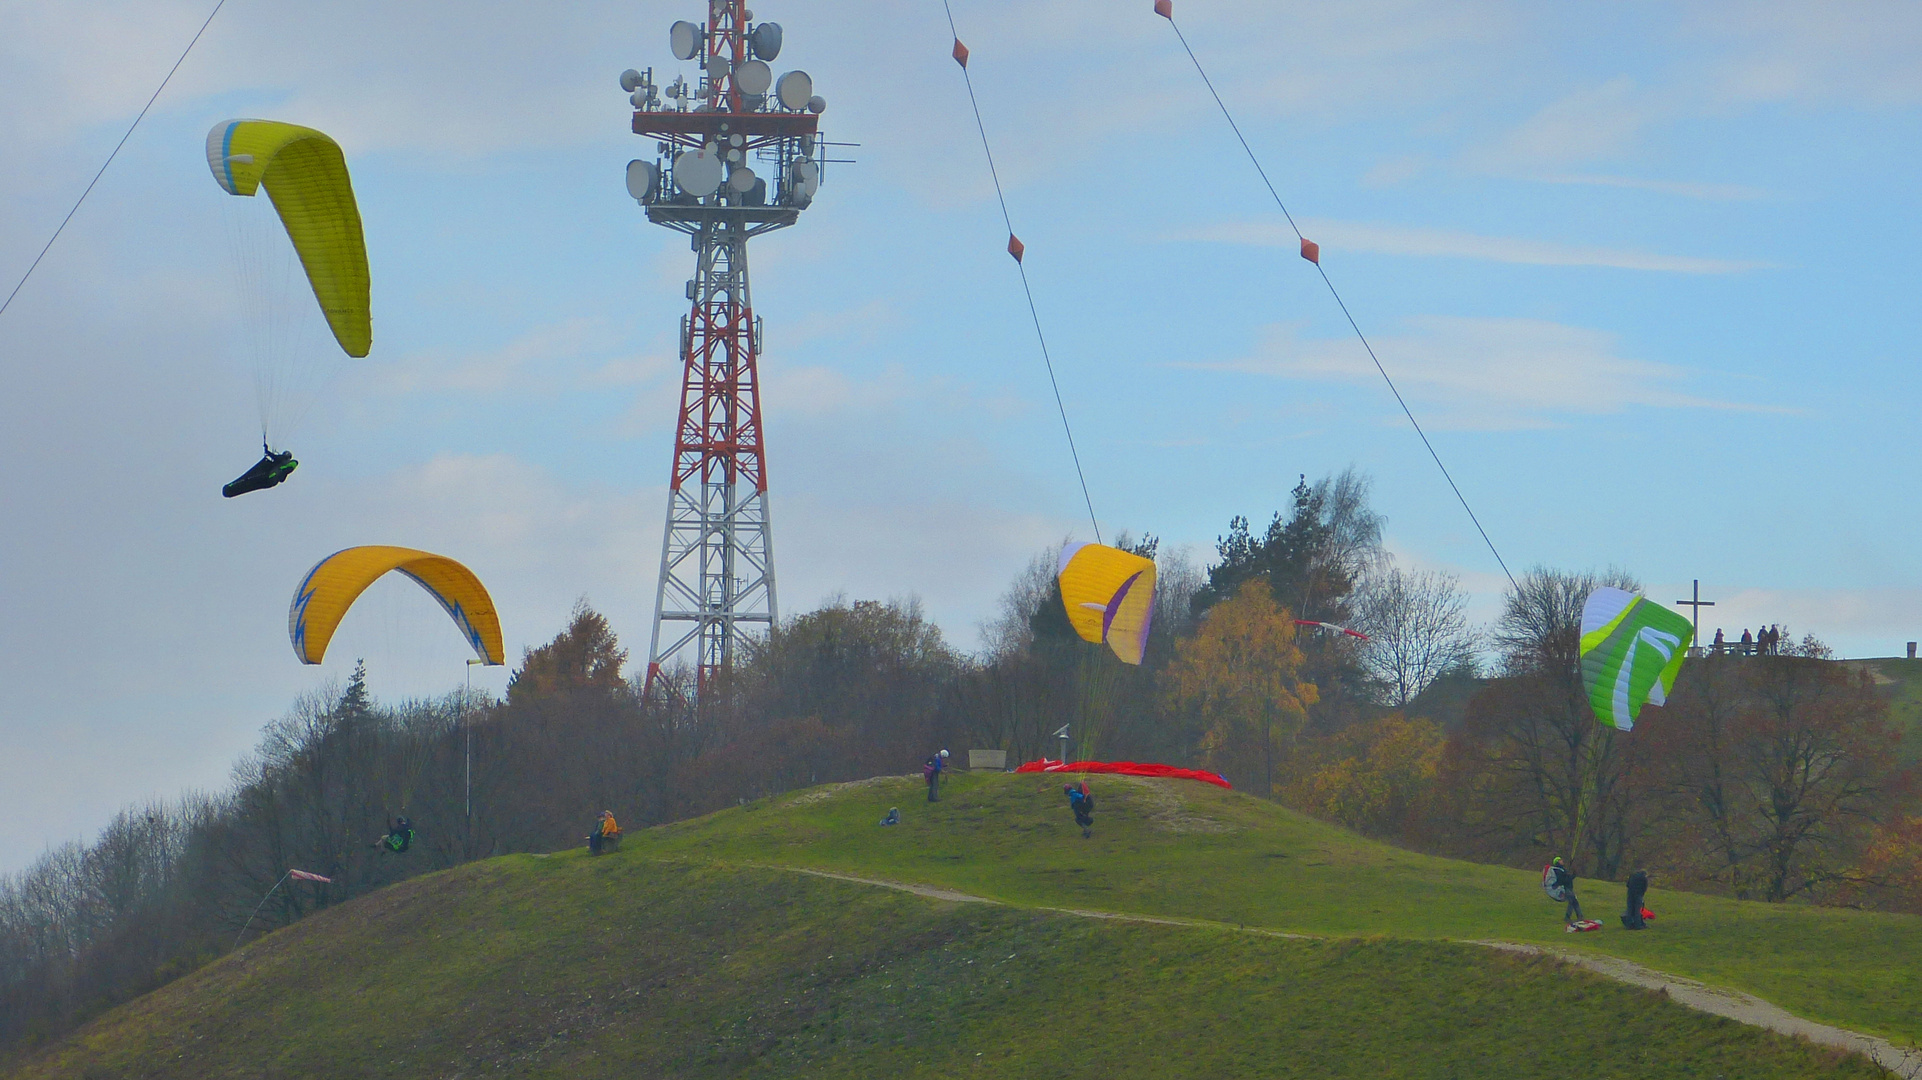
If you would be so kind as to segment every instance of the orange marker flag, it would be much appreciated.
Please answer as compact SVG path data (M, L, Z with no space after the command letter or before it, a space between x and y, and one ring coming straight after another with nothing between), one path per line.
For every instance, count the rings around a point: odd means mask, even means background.
M969 55L967 47L956 38L953 45L952 58L965 70Z
M1301 257L1319 266L1319 246L1314 242L1302 237L1300 246Z
M1155 13L1172 21L1172 5L1171 0L1155 0L1154 7Z
M1025 250L1025 246L1012 232L1010 235L1007 249L1009 253L1018 263L1022 262Z

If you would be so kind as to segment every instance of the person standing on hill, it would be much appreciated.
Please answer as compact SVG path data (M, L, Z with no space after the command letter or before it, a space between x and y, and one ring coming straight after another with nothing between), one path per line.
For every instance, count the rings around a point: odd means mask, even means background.
M1644 904L1648 886L1648 876L1646 871L1638 869L1628 877L1626 885L1626 904L1625 911L1621 918L1624 929L1635 930L1646 929L1646 911Z
M1077 825L1081 828L1084 839L1090 838L1093 821L1094 799L1085 781L1064 786L1064 793L1068 799Z
M1575 891L1575 876L1558 855L1551 859L1544 880L1544 886L1550 898L1565 901L1564 921L1567 926L1573 926L1584 921L1583 913Z
M938 801L939 781L949 754L944 748L926 760L923 770L928 792L927 801L931 803Z

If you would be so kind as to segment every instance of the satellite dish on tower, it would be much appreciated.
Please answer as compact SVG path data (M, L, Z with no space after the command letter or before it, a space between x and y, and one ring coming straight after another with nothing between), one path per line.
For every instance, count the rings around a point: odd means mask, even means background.
M731 61L726 56L720 55L708 56L705 67L710 81L717 81L727 75L732 66Z
M689 195L704 197L715 192L723 180L723 166L716 150L704 148L684 152L676 157L673 164L673 176L676 186Z
M753 188L757 181L756 175L751 168L741 166L734 169L727 181L729 187L735 192L745 194Z
M769 65L760 59L745 61L735 72L736 87L745 94L758 96L766 93L772 84L772 73Z
M789 109L796 110L804 108L813 94L813 86L811 78L806 72L797 70L782 75L776 87L777 96L781 104Z
M626 188L631 197L642 203L650 199L659 175L657 167L652 163L640 160L633 160L628 164L626 172Z
M631 93L639 88L642 78L641 73L634 69L630 68L621 73L620 80L620 85L623 91Z
M693 59L700 49L702 35L699 27L695 24L685 21L676 21L670 28L670 50L677 59L685 61Z
M756 26L749 36L749 44L754 57L764 61L771 61L777 58L782 44L782 29L778 23L765 22Z

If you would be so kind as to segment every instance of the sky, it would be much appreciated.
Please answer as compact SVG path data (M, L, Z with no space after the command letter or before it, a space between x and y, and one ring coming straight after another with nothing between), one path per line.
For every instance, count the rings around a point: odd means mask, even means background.
M703 13L687 0L559 4L230 0L0 322L0 872L95 831L124 803L220 788L267 722L362 659L385 700L447 692L470 674L450 624L410 582L382 581L350 613L321 668L297 665L285 641L285 605L307 567L353 543L400 543L460 558L493 590L512 657L551 638L585 597L643 661L651 622L679 373L674 351L692 254L625 195L624 165L653 151L630 132L622 68L675 75L666 26ZM1903 2L1461 3L1175 0L1181 27L1509 568L1623 567L1668 602L1700 579L1709 630L1780 622L1855 656L1894 655L1922 634L1914 414L1922 106L1922 7ZM1488 618L1506 581L1281 219L1170 29L1145 0L952 0L1103 534L1148 533L1204 562L1234 514L1266 523L1297 480L1354 466L1367 474L1399 562L1456 573ZM759 0L787 32L776 70L807 69L828 104L822 130L847 146L797 227L753 241L776 564L784 615L837 598L917 598L957 647L973 650L1001 592L1039 550L1092 533L938 3ZM204 133L244 115L304 123L334 135L349 159L373 268L374 352L361 361L310 351L292 362L314 385L277 434L302 463L285 487L228 502L216 490L258 457L256 310L235 271L233 232L249 226L206 172ZM0 3L0 288L11 289L208 13L205 2ZM475 671L474 686L503 690L499 668Z

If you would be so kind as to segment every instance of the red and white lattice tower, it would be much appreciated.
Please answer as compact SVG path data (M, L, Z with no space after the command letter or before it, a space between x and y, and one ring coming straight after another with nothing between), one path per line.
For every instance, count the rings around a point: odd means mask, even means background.
M665 88L656 84L652 70L623 72L620 85L632 95L634 134L657 140L655 158L629 163L626 185L651 222L689 235L696 258L679 340L684 369L647 679L650 690L669 661L691 658L701 686L730 666L737 645L774 624L777 609L758 360L763 342L750 298L747 239L794 224L817 192L825 156L816 128L825 105L805 72L791 71L776 78L769 64L781 52L781 26L755 22L744 0L709 0L705 23L673 23L669 40L675 58L699 65L692 82L680 74Z

